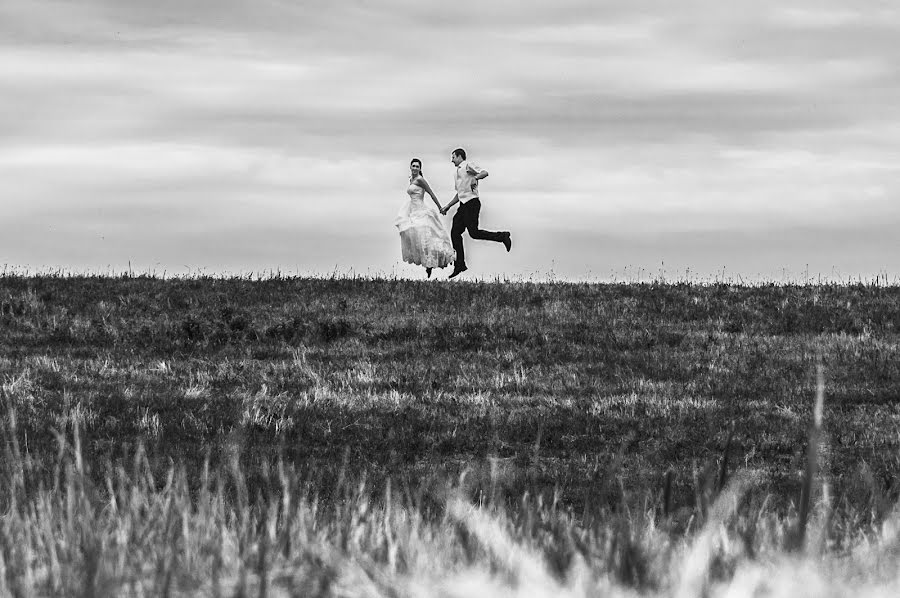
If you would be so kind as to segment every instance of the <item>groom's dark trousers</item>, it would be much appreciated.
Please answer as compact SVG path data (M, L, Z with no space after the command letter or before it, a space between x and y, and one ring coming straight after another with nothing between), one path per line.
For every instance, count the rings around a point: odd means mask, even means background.
M479 229L480 200L476 197L460 204L452 220L451 237L452 244L456 254L454 268L458 269L465 266L465 257L462 236L463 231L467 230L472 239L503 242L504 233L488 231Z

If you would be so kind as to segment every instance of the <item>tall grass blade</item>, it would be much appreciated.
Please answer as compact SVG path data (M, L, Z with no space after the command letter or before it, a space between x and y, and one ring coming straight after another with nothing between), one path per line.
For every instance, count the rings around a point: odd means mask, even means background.
M816 397L814 408L813 423L810 429L806 465L804 472L799 509L799 514L796 543L796 548L802 550L805 545L813 485L817 474L819 445L822 431L824 400L824 381L823 368L820 363L817 367Z
M715 554L715 543L721 529L734 514L742 497L749 487L749 479L740 474L734 476L730 483L711 506L706 523L694 541L683 563L678 586L675 593L676 598L695 598L706 595L708 591L710 564Z

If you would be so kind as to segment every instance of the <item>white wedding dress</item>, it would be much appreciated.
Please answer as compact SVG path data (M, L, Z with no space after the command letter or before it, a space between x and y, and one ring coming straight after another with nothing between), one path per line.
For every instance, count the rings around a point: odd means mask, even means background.
M405 262L431 268L443 268L453 262L455 255L450 238L437 210L430 207L424 201L425 192L423 188L411 183L407 190L408 196L395 221L400 234L402 258Z

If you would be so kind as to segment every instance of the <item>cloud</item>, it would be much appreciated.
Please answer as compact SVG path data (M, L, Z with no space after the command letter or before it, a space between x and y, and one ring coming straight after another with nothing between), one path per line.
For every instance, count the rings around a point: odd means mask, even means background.
M404 195L407 162L414 155L423 158L430 181L444 201L450 199L449 150L462 144L492 172L484 185L485 210L494 226L514 228L522 241L510 256L474 249L488 272L524 272L583 262L584 248L615 242L643 259L700 260L726 230L719 254L739 267L773 267L802 253L801 245L770 242L771 230L845 231L861 248L888 241L879 232L864 242L856 231L896 222L898 121L900 101L900 13L888 5L862 11L836 1L792 3L742 1L726 7L703 1L634 3L500 1L486 4L468 0L441 5L403 0L334 3L232 0L186 2L6 0L0 10L0 197L11 198L0 231L0 252L23 262L68 260L83 266L140 256L147 264L173 260L220 268L276 265L296 251L304 267L393 268L398 260L391 220ZM752 259L759 244L779 248ZM875 251L859 249L859 269ZM690 241L692 234L709 240L702 250Z

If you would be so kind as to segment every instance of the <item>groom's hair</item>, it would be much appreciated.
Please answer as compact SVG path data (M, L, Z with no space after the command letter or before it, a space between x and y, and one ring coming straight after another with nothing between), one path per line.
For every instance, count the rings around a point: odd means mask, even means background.
M466 155L466 151L462 148L458 148L453 151L453 154L458 156L464 160L468 159L467 158Z

